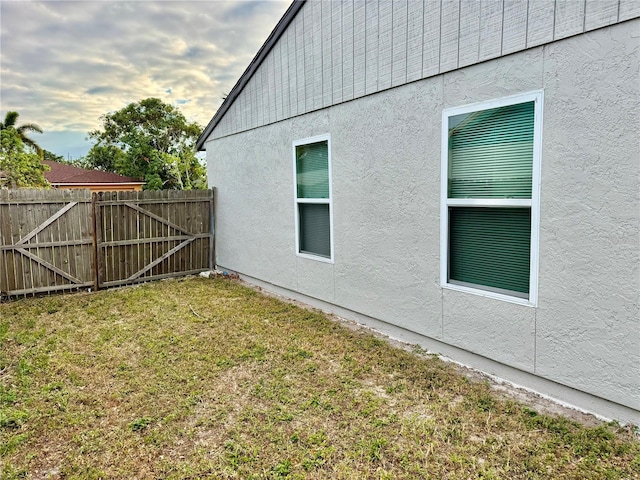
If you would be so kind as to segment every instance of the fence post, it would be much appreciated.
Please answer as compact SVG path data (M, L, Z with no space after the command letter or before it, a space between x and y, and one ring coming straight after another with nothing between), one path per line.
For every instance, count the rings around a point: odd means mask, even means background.
M93 192L91 201L92 205L92 221L93 253L94 279L94 283L95 291L98 291L100 287L100 279L99 256L98 248L99 243L98 236L98 229L101 222L99 218L99 208L97 205L97 200L98 194Z

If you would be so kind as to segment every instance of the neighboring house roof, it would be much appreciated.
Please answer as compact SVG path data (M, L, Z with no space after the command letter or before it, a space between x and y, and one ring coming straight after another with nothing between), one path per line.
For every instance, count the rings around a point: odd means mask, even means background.
M44 160L42 163L49 166L50 170L44 173L45 178L53 185L102 184L117 184L130 183L143 184L144 182L134 178L113 173L96 170L85 169L52 161Z
M198 139L196 146L197 150L201 151L206 140L215 127L225 114L229 108L240 93L281 36L304 4L306 0L294 0L267 39L231 91L227 96L214 116L207 125Z

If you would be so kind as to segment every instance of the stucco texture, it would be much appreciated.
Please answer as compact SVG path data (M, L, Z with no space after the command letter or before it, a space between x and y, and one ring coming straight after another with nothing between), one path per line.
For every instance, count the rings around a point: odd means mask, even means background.
M217 187L216 262L226 268L383 321L636 410L640 409L639 254L640 236L638 130L638 97L639 21L635 20L419 81L252 130L206 142L210 185ZM537 308L441 288L439 283L441 122L443 109L532 91L544 89L539 296ZM295 255L293 141L323 134L331 134L334 263L324 263Z
M566 384L588 386L588 391L640 410L640 260L640 193L639 116L638 94L640 86L638 69L640 54L638 20L573 38L547 46L544 53L545 77L545 98L541 214L539 305L537 312L536 373Z

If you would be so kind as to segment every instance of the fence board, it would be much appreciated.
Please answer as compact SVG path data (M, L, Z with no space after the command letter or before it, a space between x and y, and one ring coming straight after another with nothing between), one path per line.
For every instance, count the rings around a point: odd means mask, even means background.
M214 268L213 214L214 204L213 191L107 192L91 195L89 191L41 190L0 190L0 298L29 295L91 287L97 289L197 273Z

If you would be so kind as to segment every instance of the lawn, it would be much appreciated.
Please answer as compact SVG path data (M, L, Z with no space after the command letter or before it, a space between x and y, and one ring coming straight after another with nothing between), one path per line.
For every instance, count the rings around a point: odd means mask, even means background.
M563 418L540 415L527 406L496 396L486 383L472 382L435 357L395 348L370 334L350 329L320 314L262 294L234 280L191 278L94 293L32 298L0 305L0 478L24 478L187 478L398 479L488 478L493 479L592 478L631 479L640 477L640 444L629 431L613 425L585 427Z

